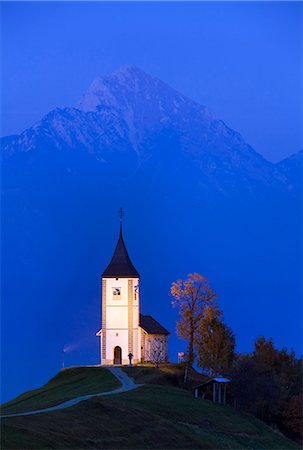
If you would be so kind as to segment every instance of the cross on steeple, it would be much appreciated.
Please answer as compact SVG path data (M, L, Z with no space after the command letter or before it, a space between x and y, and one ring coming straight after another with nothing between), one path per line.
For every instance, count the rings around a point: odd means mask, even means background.
M109 264L105 270L102 275L103 278L139 278L140 276L130 260L123 238L122 231L122 220L124 212L121 206L119 210L120 225L120 229L119 238L112 258Z
M124 214L123 208L121 206L119 210L120 224L120 230L122 230L122 221Z

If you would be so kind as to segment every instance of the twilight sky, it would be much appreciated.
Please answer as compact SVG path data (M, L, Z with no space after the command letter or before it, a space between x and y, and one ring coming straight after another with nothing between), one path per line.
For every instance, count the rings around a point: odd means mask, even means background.
M66 355L66 364L97 364L98 345L94 335L100 325L100 273L108 263L114 249L118 232L118 208L122 206L126 209L125 232L126 244L134 264L142 275L142 312L153 315L171 330L170 355L174 362L178 351L184 349L173 333L177 312L171 308L168 292L171 281L196 270L211 279L211 286L218 294L227 322L236 331L238 351L252 351L254 338L260 334L273 338L278 346L300 351L300 297L299 208L292 203L271 202L269 208L254 204L211 205L210 212L195 204L196 195L186 198L187 214L180 214L180 190L172 190L168 197L161 194L176 184L166 184L166 177L159 177L158 186L149 198L149 188L137 189L133 196L121 187L109 173L103 178L89 159L69 159L79 176L66 175L64 157L57 159L53 151L45 160L42 152L34 165L13 159L3 171L4 237L2 241L4 294L2 304L3 361L2 388L6 399L45 382L60 369L62 345L72 343L75 349ZM258 2L254 3L226 2L141 2L14 2L2 2L1 53L2 64L1 105L2 135L20 133L54 108L75 105L94 78L112 71L125 64L134 64L211 109L260 153L274 162L302 149L302 92L300 83L303 6L297 2ZM181 174L184 186L190 185L191 172Z
M74 106L95 76L109 73L123 64L136 64L147 72L161 79L188 96L209 107L232 128L240 132L246 141L267 158L275 162L303 148L302 118L302 5L298 2L259 2L255 3L161 2L122 2L31 2L5 2L1 4L2 14L2 62L3 68L1 106L2 112L1 135L20 133L56 106Z

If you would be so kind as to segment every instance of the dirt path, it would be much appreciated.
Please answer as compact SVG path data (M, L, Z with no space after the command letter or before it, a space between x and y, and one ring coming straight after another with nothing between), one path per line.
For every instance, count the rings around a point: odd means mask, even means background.
M119 367L104 367L107 369L117 378L118 378L121 384L121 387L110 391L95 394L91 394L74 398L63 403L55 406L43 409L32 411L25 412L21 413L9 414L0 416L0 418L5 418L23 416L36 414L49 412L62 409L68 408L77 404L82 401L84 401L94 397L117 394L129 391L137 388L144 385L140 384L135 384L133 380Z

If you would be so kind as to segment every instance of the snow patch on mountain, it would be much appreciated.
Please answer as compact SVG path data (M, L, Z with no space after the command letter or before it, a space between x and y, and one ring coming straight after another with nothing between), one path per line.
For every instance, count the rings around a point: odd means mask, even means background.
M114 72L109 76L100 77L93 81L93 82L77 104L77 108L85 112L89 111L94 112L100 107L106 106L116 110L118 114L122 117L129 127L129 138L135 148L138 148L139 142L146 130L156 127L161 123L179 122L181 118L185 124L188 120L188 117L194 108L196 114L200 120L209 121L213 119L213 115L209 109L190 100L167 85L158 79L147 74L136 66L126 65Z
M227 126L223 121L216 119L209 109L189 99L158 79L147 74L136 66L127 65L107 76L96 78L82 97L76 108L58 108L50 112L32 127L26 130L20 135L3 141L3 154L7 157L19 152L28 152L34 149L61 149L80 150L88 153L95 157L97 161L107 162L123 155L123 161L128 158L132 165L137 164L138 168L148 164L156 170L162 165L184 164L180 160L187 161L200 172L198 184L212 186L221 191L227 191L232 187L252 191L257 186L279 187L288 190L293 189L289 174L282 164L275 165L266 160L246 143L240 134Z

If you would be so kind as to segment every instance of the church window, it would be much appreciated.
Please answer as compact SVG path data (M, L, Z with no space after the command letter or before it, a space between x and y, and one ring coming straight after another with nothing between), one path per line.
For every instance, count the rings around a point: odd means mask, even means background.
M113 288L113 299L116 300L120 300L121 298L121 288Z

